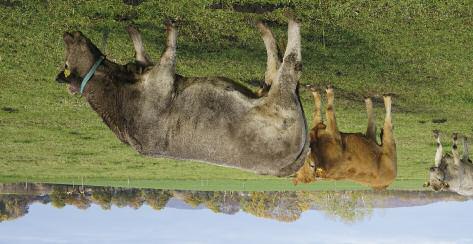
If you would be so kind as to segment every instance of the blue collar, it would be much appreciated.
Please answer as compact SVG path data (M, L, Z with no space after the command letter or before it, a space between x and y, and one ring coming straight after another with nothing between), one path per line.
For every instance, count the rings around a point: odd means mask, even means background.
M85 88L88 82L93 76L95 73L98 67L102 62L105 58L104 56L101 56L91 68L84 78L83 79L80 88L80 94L82 95Z

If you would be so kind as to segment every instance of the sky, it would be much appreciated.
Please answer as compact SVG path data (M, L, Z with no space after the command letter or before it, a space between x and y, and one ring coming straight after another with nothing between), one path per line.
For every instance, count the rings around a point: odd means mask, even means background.
M84 211L68 205L60 210L49 205L36 203L30 206L28 214L15 220L0 223L0 243L168 243L184 243L188 244L207 243L348 243L358 244L375 243L473 243L473 201L465 202L439 202L423 206L382 209L375 209L371 216L355 223L348 224L332 218L317 210L305 211L298 220L290 223L280 222L270 219L259 218L241 211L234 215L217 214L207 209L186 209L166 208L158 212L145 205L138 209L113 207L112 210L102 210L99 206L93 205Z

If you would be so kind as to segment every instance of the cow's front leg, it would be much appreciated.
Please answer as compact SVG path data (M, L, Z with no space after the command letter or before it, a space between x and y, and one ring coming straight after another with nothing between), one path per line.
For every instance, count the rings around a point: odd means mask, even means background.
M127 31L129 35L132 40L135 51L135 58L137 62L138 63L146 67L146 66L150 66L154 65L152 60L146 52L142 41L141 35L138 29L131 25L127 27Z
M268 91L273 82L277 77L277 73L281 63L282 59L278 51L278 47L277 46L276 41L272 32L262 21L257 23L257 26L260 31L266 48L267 56L267 63L264 83L262 88L257 92L261 96L267 94Z
M301 73L302 66L301 61L301 41L300 28L300 24L296 19L292 18L290 18L288 24L288 43L285 51L284 58L288 56L289 54L294 53L296 56L296 64L297 68L296 69L297 79L298 81Z
M168 20L166 23L166 29L167 35L166 48L160 59L160 63L156 66L152 75L160 79L161 80L165 79L174 80L175 75L176 71L176 58L177 36L177 30L175 22Z
M385 108L386 113L385 118L383 129L384 134L381 141L382 145L383 152L381 158L381 167L379 168L380 176L385 180L391 179L394 180L397 175L397 164L396 145L394 136L393 132L392 115L392 94L384 94L383 97ZM374 134L372 138L376 141ZM374 133L375 128L372 132ZM374 125L374 118L373 123Z
M301 53L300 46L301 42L300 31L300 23L293 19L289 19L288 26L288 42L284 56L277 73L276 78L273 82L270 90L268 93L268 97L276 97L280 101L282 96L290 95L291 99L292 99L293 94L297 87L301 72L302 67L301 60Z
M327 122L327 126L326 131L330 133L333 138L338 142L341 142L341 138L340 133L338 129L336 120L334 104L334 94L332 86L328 86L326 90L327 102L326 114Z
M313 126L314 128L318 126L319 124L323 124L323 122L321 112L321 98L320 94L315 87L311 85L310 85L305 86L310 90L313 96L314 102L314 107L313 122Z
M386 150L395 152L395 141L393 133L392 116L392 94L385 94L383 96L386 114L383 129L383 135L381 143L382 143L383 147Z
M166 24L167 39L166 44L166 48L160 59L159 63L154 66L149 75L146 81L145 85L147 92L149 92L152 97L157 96L163 99L161 105L167 106L166 101L170 101L172 97L174 89L174 83L176 71L176 64L177 30L175 22L171 21L167 21Z

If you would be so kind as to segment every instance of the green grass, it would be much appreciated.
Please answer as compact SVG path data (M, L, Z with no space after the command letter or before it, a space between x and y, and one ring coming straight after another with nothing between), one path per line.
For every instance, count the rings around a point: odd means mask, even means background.
M367 187L347 181L324 181L308 184L300 184L296 185L284 178L260 179L211 179L189 180L183 179L177 180L153 179L155 180L145 179L123 179L119 180L115 179L79 177L71 178L64 178L59 177L49 180L32 180L36 183L61 184L78 186L82 185L87 186L107 186L133 188L166 189L179 190L216 191L225 191L229 190L236 191L298 191L302 190L319 191L352 190L368 190L372 188ZM423 189L420 187L424 182L419 180L397 180L388 189L403 190ZM16 183L21 182L25 184L30 183L32 179L16 177L8 177L4 178L0 178L0 182L5 183Z
M146 47L156 61L164 45L164 33L163 20L169 17L179 18L180 24L177 71L184 76L225 76L247 85L252 80L263 80L266 56L262 41L253 24L255 19L268 19L280 42L285 42L286 22L282 8L262 15L230 11L233 3L287 3L291 1L226 1L222 10L209 10L210 1L174 1L169 4L146 1L138 6L129 6L120 1L0 1L0 140L0 181L28 179L32 181L67 182L83 177L96 180L96 184L107 182L125 182L129 178L134 182L192 187L205 180L231 188L244 180L261 183L259 187L290 187L289 181L195 162L148 158L139 155L130 148L121 144L82 98L71 96L53 80L63 63L62 31L80 30L94 41L109 57L122 64L132 60L133 50L124 28L132 21L117 21L117 16L137 16L133 21L142 31ZM348 132L365 131L366 118L361 95L391 92L397 94L394 103L394 122L398 153L398 186L415 186L427 178L427 169L433 162L435 148L431 134L432 129L439 129L447 135L454 131L471 136L473 128L473 83L471 78L473 54L473 3L469 1L404 1L400 2L348 0L342 1L294 1L295 13L302 19L303 53L304 70L300 83L324 86L330 83L336 87L337 118L340 129ZM313 105L309 93L302 89L301 94L307 117L311 119ZM378 128L382 125L383 114L382 103L376 104ZM435 124L432 119L447 119L447 123Z

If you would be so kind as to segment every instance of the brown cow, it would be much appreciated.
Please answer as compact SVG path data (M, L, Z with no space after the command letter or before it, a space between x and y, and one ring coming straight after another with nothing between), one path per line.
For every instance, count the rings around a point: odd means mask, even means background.
M304 165L296 174L294 181L295 185L299 182L308 183L320 178L339 180L349 180L378 189L385 189L395 178L397 173L396 148L393 132L391 119L391 95L384 95L384 101L386 112L384 127L381 133L381 146L376 141L376 129L374 120L373 105L371 98L365 99L368 116L368 126L366 134L356 133L347 133L339 132L336 121L334 107L334 95L333 90L330 86L326 91L328 103L326 112L327 124L323 123L321 115L321 101L320 94L314 89L311 90L315 101L314 128L310 131L311 147L311 152Z

